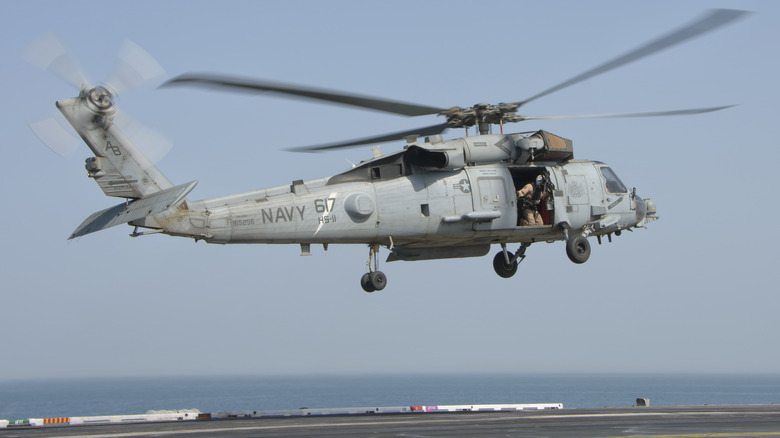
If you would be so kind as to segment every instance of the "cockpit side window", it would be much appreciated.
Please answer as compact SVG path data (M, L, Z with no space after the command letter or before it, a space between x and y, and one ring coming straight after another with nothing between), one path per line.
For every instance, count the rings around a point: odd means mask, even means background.
M627 189L626 187L612 170L611 168L607 167L601 167L600 171L606 182L605 186L608 193L627 193Z

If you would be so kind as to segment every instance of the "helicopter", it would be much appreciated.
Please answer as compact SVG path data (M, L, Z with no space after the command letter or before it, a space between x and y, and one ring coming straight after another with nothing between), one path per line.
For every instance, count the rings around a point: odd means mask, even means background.
M369 246L366 270L359 282L366 293L385 289L387 277L379 268L379 253L383 246L390 251L386 261L415 261L486 256L493 244L501 247L492 260L495 273L503 278L513 277L532 243L564 241L568 258L578 265L587 261L591 254L590 236L601 242L659 219L654 201L639 196L636 188L629 190L605 162L575 159L572 141L544 130L504 133L504 124L543 119L647 117L701 114L730 108L726 106L652 112L535 117L517 114L519 108L537 99L724 26L746 15L746 11L713 9L695 21L524 100L495 104L480 103L469 107L439 107L297 85L212 73L185 73L166 82L161 87L187 86L256 93L264 92L409 116L440 115L447 119L443 123L373 137L291 149L296 151L311 152L405 140L404 148L385 155L376 148L372 157L339 174L311 180L297 180L273 187L197 201L187 199L198 181L174 186L115 124L117 91L108 85L81 84L78 97L56 101L56 106L95 155L86 159L87 176L93 179L107 196L125 198L124 202L91 215L69 236L69 240L120 224L133 226L132 237L160 234L183 237L214 244L299 244L303 256L311 255L311 245L360 244ZM466 137L445 140L441 134L448 129L466 128ZM531 201L517 194L531 186L535 194ZM529 210L539 219L530 222L525 218ZM468 128L475 127L479 134L468 136ZM500 134L491 133L492 126L499 126Z

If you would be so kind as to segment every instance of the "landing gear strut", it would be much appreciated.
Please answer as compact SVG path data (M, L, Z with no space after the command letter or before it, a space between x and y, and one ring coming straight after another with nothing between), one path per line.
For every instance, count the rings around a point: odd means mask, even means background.
M369 271L362 276L360 281L362 289L369 293L376 291L380 291L384 289L387 283L387 279L384 273L378 270L378 264L379 244L371 244L369 247L369 257L367 265Z
M516 272L519 264L525 257L524 252L531 245L521 244L521 246L513 256L507 251L505 243L501 243L502 251L498 252L494 258L493 265L495 271L501 278L511 278Z

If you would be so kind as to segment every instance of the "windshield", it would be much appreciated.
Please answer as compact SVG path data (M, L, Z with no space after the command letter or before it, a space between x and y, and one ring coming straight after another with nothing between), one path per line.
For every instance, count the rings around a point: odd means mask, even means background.
M600 171L606 182L605 186L608 193L626 193L627 191L626 187L612 170L611 168L607 167L601 167Z

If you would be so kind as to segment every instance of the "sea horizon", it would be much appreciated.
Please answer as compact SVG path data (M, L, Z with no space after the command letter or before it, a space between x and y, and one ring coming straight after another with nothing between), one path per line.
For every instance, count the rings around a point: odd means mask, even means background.
M219 412L239 410L280 410L308 408L374 407L467 404L563 403L563 408L631 407L640 398L648 398L652 406L727 405L732 404L780 404L780 373L548 373L517 372L513 373L343 373L125 376L0 379L0 419L7 419L139 414L152 410L196 409L202 412Z

